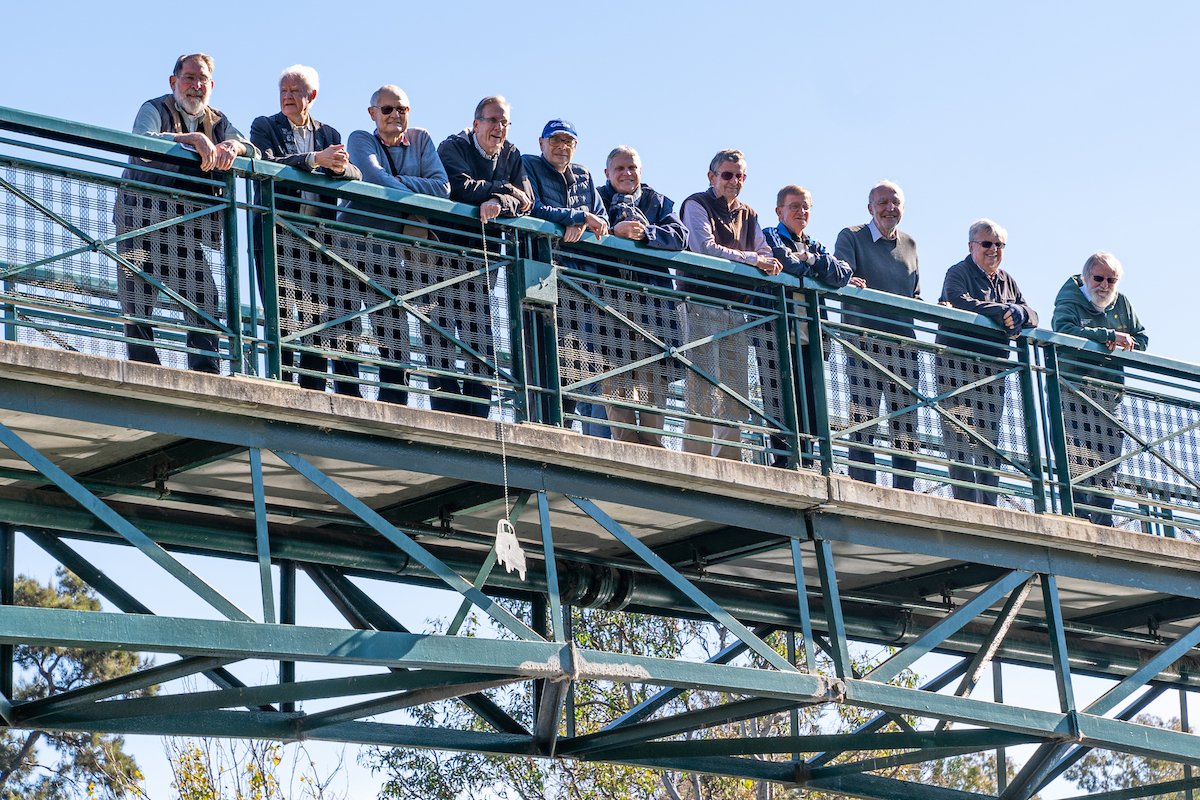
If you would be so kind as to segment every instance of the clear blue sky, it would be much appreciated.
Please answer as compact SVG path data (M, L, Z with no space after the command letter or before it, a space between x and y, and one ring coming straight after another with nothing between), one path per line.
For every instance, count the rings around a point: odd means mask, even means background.
M1004 264L1048 323L1056 288L1097 248L1113 251L1127 268L1123 285L1148 329L1152 353L1199 362L1190 323L1194 237L1187 232L1197 180L1195 58L1200 3L1134 4L1109 2L727 3L378 3L164 4L86 3L11 3L5 11L6 46L0 50L0 104L127 130L140 103L167 90L167 77L177 54L201 50L216 58L214 102L246 133L254 116L277 112L276 78L282 68L298 61L318 68L323 83L313 114L343 132L369 127L368 97L379 84L397 83L409 92L413 125L428 128L436 141L468 125L475 102L485 94L502 93L513 103L511 140L525 152L535 151L542 124L552 116L573 120L582 135L577 159L601 176L605 154L617 143L631 144L642 153L645 180L678 201L706 185L705 168L716 149L735 146L747 153L749 177L743 197L772 222L775 190L786 183L802 183L815 193L811 233L831 246L840 227L866 221L866 191L878 178L893 178L906 190L907 210L901 226L918 241L925 300L936 301L946 268L966 255L967 226L977 217L992 217L1010 231Z

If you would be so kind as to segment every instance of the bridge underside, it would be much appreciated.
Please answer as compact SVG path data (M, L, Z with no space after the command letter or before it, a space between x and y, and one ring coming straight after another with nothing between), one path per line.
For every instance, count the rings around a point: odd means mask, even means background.
M10 726L137 733L312 739L595 760L753 778L877 798L977 796L898 781L878 774L896 766L1024 744L1040 746L1002 798L1026 798L1093 747L1200 765L1196 738L1127 721L1166 690L1190 690L1200 626L1200 563L1192 543L860 484L838 476L774 469L587 437L555 427L504 424L314 392L273 381L208 376L19 345L0 347L0 512L11 587L14 549L29 542L84 578L114 611L93 613L0 606L0 656L23 644L134 650L157 657L153 668L97 686L31 702L3 701L0 714ZM646 613L709 622L727 645L715 656L596 649L581 645L564 624L570 607ZM861 729L815 736L705 738L717 726L837 702L879 713ZM986 665L1036 666L1061 700L1056 710L1024 708L1013 690L1004 703L970 696ZM576 729L572 691L590 681L651 687L647 698L598 731ZM455 591L498 633L467 637L461 616L435 627L390 588L420 584ZM458 698L482 723L462 730L416 725L404 710ZM497 563L497 522L509 515L524 562L524 575ZM898 678L932 652L950 658L950 669L915 689ZM866 675L855 672L851 642L896 648ZM1116 685L1091 704L1076 703L1072 677L1108 677ZM525 685L535 701L519 714L501 706L497 691ZM688 691L718 698L696 711L680 711L672 702ZM296 598L306 591L324 599L319 613ZM152 684L165 687L154 697L126 697ZM815 672L818 659L832 662L831 676Z

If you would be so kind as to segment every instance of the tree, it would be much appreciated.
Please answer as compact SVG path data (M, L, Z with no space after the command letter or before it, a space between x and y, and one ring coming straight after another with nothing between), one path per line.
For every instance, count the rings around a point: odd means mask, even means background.
M82 796L106 798L143 797L140 772L134 759L124 751L123 737L90 733L4 730L0 734L0 797L10 800L64 800ZM38 699L118 677L151 665L134 653L119 651L88 651L54 647L34 647L22 645L15 648L14 656L17 678L13 699L18 702ZM55 581L44 585L24 575L17 578L14 597L17 605L99 612L101 605L97 595L72 572L59 567ZM149 693L145 691L124 695L128 697Z
M198 739L168 739L165 746L173 774L173 786L178 800L340 800L346 793L330 788L343 769L340 761L325 775L319 774L315 763L302 745L287 753L281 743L261 740L222 740L202 738Z

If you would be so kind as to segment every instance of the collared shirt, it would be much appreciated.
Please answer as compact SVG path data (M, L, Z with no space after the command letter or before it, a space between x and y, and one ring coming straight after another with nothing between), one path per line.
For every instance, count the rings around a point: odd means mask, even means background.
M691 251L750 265L757 265L758 256L771 256L771 250L764 239L761 226L756 224L752 233L754 250L743 251L717 244L713 229L713 225L706 209L697 202L685 200L682 207L682 220L689 233L688 247ZM736 211L745 205L740 200L736 199L730 207L730 211Z
M500 153L499 149L495 154L490 154L485 151L480 144L474 132L471 132L470 138L476 149L482 156L492 162L496 162Z
M877 226L873 216L867 225L867 227L871 234L873 243L883 239L891 240L895 238L895 234L891 237L885 237Z

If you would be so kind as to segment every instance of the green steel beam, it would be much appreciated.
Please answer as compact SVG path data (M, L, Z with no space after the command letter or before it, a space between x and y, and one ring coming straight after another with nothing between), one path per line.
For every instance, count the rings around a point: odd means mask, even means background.
M244 449L223 443L206 441L202 439L186 439L159 446L150 451L124 458L117 462L92 468L73 476L85 483L93 481L117 484L138 485L152 482L162 474L173 476L240 454Z
M561 746L560 753L564 755L580 755L595 754L611 749L643 744L651 740L666 737L786 711L800 704L793 702L782 702L776 699L759 698L726 702L715 706L685 711L666 717L622 726L618 728L609 727L599 732L576 737Z
M442 685L407 691L400 693L306 715L298 721L301 731L306 732L341 723L421 705L459 698L465 695L477 694L485 690L503 687L514 682L511 678L464 683L455 680Z
M998 600L1032 579L1033 574L1015 571L999 578L940 622L932 626L914 641L865 675L864 679L882 682L889 682L953 634L960 630Z
M86 705L165 683L212 669L229 663L234 659L193 657L182 658L177 661L140 670L123 676L48 697L22 703L19 708L19 717L23 725L34 723L44 717L50 717L66 709Z
M0 642L241 658L264 657L289 660L493 673L539 679L571 678L682 686L703 685L712 690L769 697L804 703L836 702L842 696L839 681L798 673L691 662L630 654L579 650L572 672L561 667L562 645L543 641L486 639L261 624L18 607L0 608Z
M153 611L135 598L116 582L71 548L57 536L45 530L23 528L22 533L44 551L73 572L99 593L102 597L127 614L153 615ZM218 687L235 688L245 686L242 682L222 666L216 666L202 671ZM258 710L270 711L275 709L263 708ZM227 661L238 659L223 659Z
M983 730L963 730L942 732L924 731L863 734L829 734L697 739L666 741L647 741L604 750L603 760L618 760L638 756L653 758L720 756L783 755L795 752L810 753L831 750L842 752L872 752L877 751L943 749L965 749L969 752L1003 746L1011 746L1039 742L1039 738L1020 734ZM821 773L819 768L812 768L812 777L835 773Z
M271 558L271 546L267 520L261 451L256 448L250 450L250 465L255 513L256 541L259 571L260 589L263 607L263 622L274 625L276 620Z
M504 486L485 483L468 483L448 488L439 489L423 496L379 509L381 515L394 524L417 523L429 521L437 521L455 514L500 501L504 498Z
M1169 781L1126 789L1095 793L1086 795L1087 800L1135 800L1148 797L1161 798L1166 798L1191 789L1200 789L1200 779L1196 778L1186 779ZM1066 800L1082 800L1086 796L1066 798Z
M796 668L701 591L648 547L625 529L591 501L585 498L570 496L572 502L669 582L680 592L747 645L755 653L769 664L782 671L795 672Z
M995 566L970 563L961 563L926 571L913 575L902 575L890 580L851 587L846 587L846 591L858 595L873 595L906 599L920 599L948 595L954 592L989 584L1004 574L1007 570Z
M408 556L443 581L447 586L468 598L485 613L519 638L528 640L541 639L537 634L511 613L477 589L405 534L384 519L376 512L302 457L292 453L275 451L275 455L374 529Z
M102 501L5 425L0 424L0 442L53 482L81 506L137 548L153 562L226 617L233 620L250 621L250 617L197 575L175 559L148 536L114 511Z
M804 788L840 793L867 800L996 800L992 796L972 792L941 788L922 783L911 782L871 775L843 775L806 783Z
M1142 602L1134 605L1093 612L1070 617L1069 622L1080 623L1121 630L1161 625L1200 617L1200 599L1164 596L1150 602Z
M359 629L373 628L377 630L410 633L408 629L374 601L348 578L329 568L306 565L306 572L318 587L349 623ZM524 726L502 709L492 700L484 694L472 694L462 698L463 703L499 732L529 735Z

